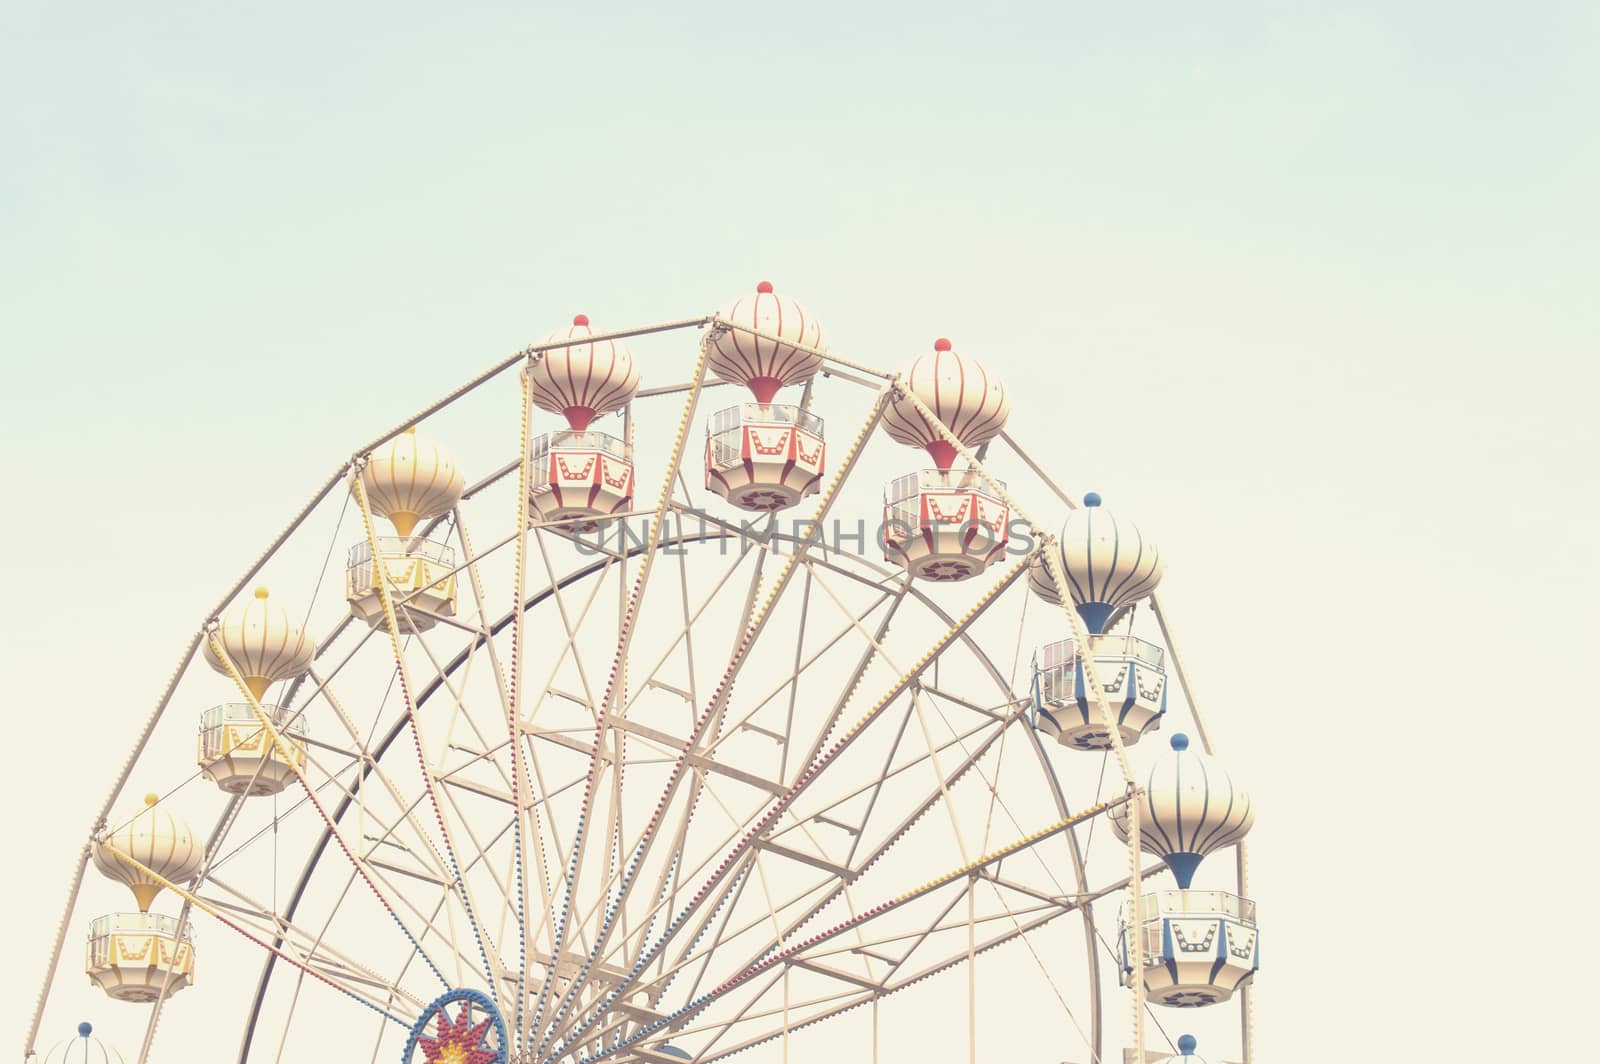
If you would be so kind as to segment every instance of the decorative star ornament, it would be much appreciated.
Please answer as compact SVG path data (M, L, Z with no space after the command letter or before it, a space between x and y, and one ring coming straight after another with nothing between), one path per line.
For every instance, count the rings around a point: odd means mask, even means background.
M433 1038L419 1037L416 1043L429 1064L503 1064L500 1052L480 1047L492 1021L487 1019L469 1027L471 1007L467 1004L463 1004L455 1021L450 1021L446 1008L440 1008L436 1016L436 1032Z

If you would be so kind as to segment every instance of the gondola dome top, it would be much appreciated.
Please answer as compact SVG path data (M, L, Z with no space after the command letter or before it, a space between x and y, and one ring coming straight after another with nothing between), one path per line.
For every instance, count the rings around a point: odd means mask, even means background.
M941 338L934 342L933 351L916 359L900 374L901 389L885 408L882 420L885 431L897 442L907 446L925 448L941 469L949 470L957 455L955 447L909 397L915 396L944 428L967 448L975 448L1001 434L1009 415L1010 405L1005 385L974 358L955 352L949 339Z
M588 315L576 314L570 326L551 333L545 343L571 341L570 345L550 348L527 371L531 378L532 402L541 408L565 416L574 431L585 431L595 417L619 410L632 400L640 385L640 377L633 354L620 341L613 339L596 340Z
M145 795L143 807L124 817L93 843L92 856L96 868L109 879L125 884L133 892L141 912L148 912L152 901L163 888L162 879L181 885L192 880L199 870L204 856L203 843L186 820L158 804L159 796L153 793ZM118 852L150 870L145 871L119 856Z
M1181 889L1187 889L1203 856L1242 840L1253 825L1255 812L1250 796L1216 760L1190 747L1188 736L1179 732L1170 738L1171 750L1157 757L1143 778L1140 805L1140 841L1142 850L1163 859L1173 872ZM1128 805L1118 805L1109 812L1113 832L1126 843L1130 835Z
M1115 613L1149 596L1160 582L1165 567L1159 549L1131 522L1121 519L1104 506L1101 495L1091 491L1083 497L1083 506L1069 514L1060 531L1057 556L1063 580L1074 606L1092 632L1102 632ZM1059 605L1060 599L1055 584L1039 560L1030 567L1029 584L1042 598Z
M56 1044L42 1057L41 1064L124 1064L124 1057L114 1048L109 1046L93 1035L93 1025L87 1021L78 1023L76 1036Z
M1177 1043L1179 1055L1166 1058L1160 1064L1206 1064L1204 1059L1196 1055L1197 1041L1192 1035L1184 1034L1178 1038Z
M464 490L464 475L451 457L430 437L410 428L374 450L361 470L360 477L372 511L392 521L400 536L409 536L418 521L445 513L457 504Z
M315 641L305 634L300 621L286 608L270 601L266 587L256 587L252 597L220 616L215 636L233 666L259 701L271 683L301 675L309 668L315 653ZM229 669L213 648L210 634L200 644L204 658L213 669L224 676L230 675Z
M722 380L748 386L759 403L771 403L780 388L805 381L821 368L823 357L813 352L825 349L819 323L792 298L776 292L771 282L761 281L753 293L739 298L718 314L725 321L759 331L777 339L755 336L737 329L726 328L712 335L707 347L707 368Z

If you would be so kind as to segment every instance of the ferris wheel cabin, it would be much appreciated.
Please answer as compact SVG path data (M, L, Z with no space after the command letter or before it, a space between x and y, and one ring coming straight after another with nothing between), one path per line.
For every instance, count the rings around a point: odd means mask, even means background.
M458 595L455 552L449 545L431 540L407 537L375 537L376 555L368 541L357 542L349 549L346 573L346 598L355 617L380 630L387 625L383 604L382 586L387 585L398 631L407 634L431 630L442 618L455 616Z
M1173 734L1169 751L1156 759L1145 778L1139 804L1140 848L1166 862L1179 888L1144 895L1137 914L1126 905L1122 914L1119 945L1121 981L1127 987L1140 978L1150 1001L1176 1008L1200 1007L1225 1001L1252 979L1259 966L1259 935L1254 902L1223 890L1191 890L1195 875L1206 855L1238 844L1253 826L1254 810L1250 796L1209 756L1190 750L1186 734ZM1110 811L1112 830L1126 843L1132 831L1129 805L1121 805ZM1134 971L1130 936L1139 936L1143 972Z
M754 513L783 510L818 492L824 471L825 451L822 420L809 411L810 381L823 362L820 325L794 299L776 293L771 282L761 281L753 295L741 297L721 311L705 343L706 369L723 381L748 388L754 400L716 412L708 423L705 486L737 507ZM781 388L805 385L800 405L774 402Z
M1259 942L1253 902L1226 891L1180 889L1157 892L1143 896L1140 917L1135 923L1125 912L1119 948L1123 986L1131 986L1134 975L1129 959L1128 934L1143 934L1143 979L1148 1000L1171 1007L1188 1008L1222 1003L1252 979L1259 965Z
M632 508L635 471L627 442L591 427L595 418L627 408L638 390L640 378L631 351L615 340L597 338L586 315L577 314L569 328L552 333L546 342L552 345L524 370L524 383L533 406L565 417L567 428L546 433L530 441L528 498L536 522L567 534L591 533L606 519Z
M953 470L960 447L979 448L1001 433L1010 411L1005 387L974 358L954 352L948 338L935 340L932 353L918 357L904 373L883 413L882 424L889 437L904 445L925 450L937 465L898 478L886 486L881 537L886 559L902 565L912 577L939 582L963 581L982 572L1006 553L1011 514L1002 483L992 483L975 469Z
M140 911L111 913L92 920L86 947L85 970L91 982L117 1001L150 1002L188 987L194 980L194 952L191 934L178 920L149 910L166 885L188 883L199 871L203 857L203 847L187 822L166 809L157 808L160 798L153 793L145 795L144 805L95 837L91 853L94 865L107 878L128 886Z
M632 508L635 469L620 438L594 430L560 430L540 436L531 443L529 500L539 523L574 533L593 532L602 521Z
M194 952L191 930L185 927L180 937L177 918L158 914L136 912L107 914L92 921L87 943L85 969L92 983L115 1000L134 1003L150 1003L163 996L170 996L192 985L194 977Z
M1104 750L1114 745L1099 706L1103 702L1115 720L1122 745L1131 745L1159 725L1167 707L1167 680L1162 647L1131 635L1132 611L1154 591L1164 573L1159 550L1128 521L1120 521L1102 506L1101 496L1091 492L1068 518L1054 544L1047 542L1028 562L1028 585L1034 594L1054 607L1068 600L1084 624L1102 697L1095 698L1076 638L1042 646L1035 667L1038 728L1071 749ZM1117 633L1106 630L1125 616L1128 625Z
M418 524L449 513L461 499L465 478L450 456L431 438L418 434L412 427L368 455L351 488L362 505L366 537L352 546L347 559L345 593L353 616L377 629L386 628L385 592L399 633L425 632L456 612L457 592L454 551L448 544L427 539L418 530ZM375 514L390 520L396 536L376 536L370 518Z
M305 725L302 714L270 704L261 705L262 712L270 718L281 742L276 744L249 703L226 703L208 709L201 717L197 742L197 762L203 774L227 794L249 796L262 796L280 793L294 781L297 769L303 772L306 758Z
M315 646L286 608L272 606L266 588L258 588L240 609L221 618L203 644L204 655L213 670L241 685L255 702L224 702L205 711L199 721L196 759L203 775L226 793L247 796L280 794L306 765L306 730L303 713L263 701L272 683L304 676L310 665Z
M824 471L825 451L822 419L795 405L757 402L744 403L717 412L708 423L705 486L743 511L766 512L786 509L818 491Z
M972 471L925 469L897 478L886 487L883 515L883 540L886 560L897 562L915 578L939 582L962 581L980 573L1004 556L1008 541L1009 507Z
M1157 729L1166 709L1166 674L1163 666L1164 652L1159 646L1124 633L1091 634L1090 643L1105 703L1111 711L1124 746L1134 744L1149 731ZM1077 750L1102 751L1112 747L1110 736L1089 688L1082 658L1076 653L1077 640L1069 639L1042 646L1036 670L1039 699L1037 727L1062 745Z

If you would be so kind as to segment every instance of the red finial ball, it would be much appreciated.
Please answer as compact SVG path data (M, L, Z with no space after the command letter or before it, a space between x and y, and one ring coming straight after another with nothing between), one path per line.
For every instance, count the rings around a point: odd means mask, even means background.
M934 351L941 352L950 351L952 346L950 340L943 338L935 339L934 346Z
M761 294L770 294L774 291L773 286L770 281L760 281L757 286L757 292Z
M574 316L572 324L575 326L588 326L590 323L588 316L580 313Z

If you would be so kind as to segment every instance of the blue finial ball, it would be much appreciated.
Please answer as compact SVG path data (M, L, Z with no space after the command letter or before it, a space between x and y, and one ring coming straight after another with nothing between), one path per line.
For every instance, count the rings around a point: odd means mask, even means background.
M1171 737L1170 744L1172 749L1176 751L1183 751L1187 749L1189 745L1189 740L1186 734L1182 733L1176 733Z
M1102 499L1099 493L1095 492L1089 492L1083 498L1083 505L1087 507L1097 507L1101 505Z
M80 1037L88 1038L92 1031L92 1024L86 1020L77 1024L77 1031Z
M1191 1035L1186 1034L1179 1037L1177 1045L1180 1053L1187 1055L1193 1053L1197 1046L1197 1040Z

